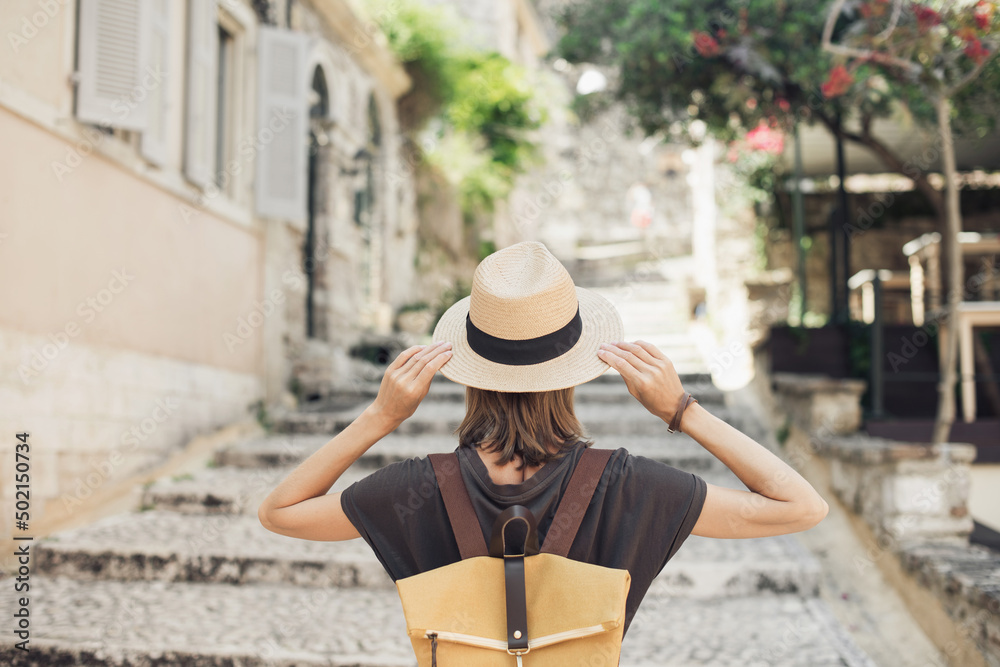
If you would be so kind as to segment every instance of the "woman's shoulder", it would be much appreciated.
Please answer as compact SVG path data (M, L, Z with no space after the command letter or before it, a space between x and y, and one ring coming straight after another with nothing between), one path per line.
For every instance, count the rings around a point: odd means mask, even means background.
M379 467L366 470L362 469L359 473L361 477L351 484L352 490L369 489L376 489L381 492L385 492L391 489L400 489L417 488L425 483L436 484L434 471L430 459L425 455L384 463Z
M680 469L653 455L634 454L625 447L600 447L595 445L592 449L610 449L612 453L608 462L606 472L613 476L629 478L634 480L655 482L661 480L671 481L675 482L684 479L689 480L697 474Z

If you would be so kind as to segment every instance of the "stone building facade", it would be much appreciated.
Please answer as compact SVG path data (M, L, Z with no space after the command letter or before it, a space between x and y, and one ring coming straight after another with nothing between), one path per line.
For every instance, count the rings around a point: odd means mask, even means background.
M119 480L157 465L196 435L254 415L255 408L288 405L294 392L306 397L352 381L355 365L347 351L367 337L391 334L393 310L412 299L417 226L413 172L404 165L394 102L411 84L374 29L347 0L81 0L77 2L18 0L0 6L0 145L5 146L0 162L0 404L2 499L1 535L11 535L14 432L30 432L32 521L68 514Z

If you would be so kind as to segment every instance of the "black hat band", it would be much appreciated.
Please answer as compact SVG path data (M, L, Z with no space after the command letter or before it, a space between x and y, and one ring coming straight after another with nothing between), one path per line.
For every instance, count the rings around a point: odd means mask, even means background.
M555 331L535 338L516 340L506 339L493 336L479 329L472 323L470 313L466 319L467 340L472 350L482 357L494 362L506 365L526 365L542 363L560 356L571 349L578 341L582 333L582 322L579 303L575 315L566 325Z

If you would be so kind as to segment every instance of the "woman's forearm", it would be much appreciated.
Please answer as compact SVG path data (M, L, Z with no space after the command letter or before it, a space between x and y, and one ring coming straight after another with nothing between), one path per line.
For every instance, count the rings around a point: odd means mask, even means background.
M822 504L826 503L808 481L775 454L748 436L702 407L699 403L691 403L682 415L681 426L685 432L727 466L750 490L775 500Z
M394 430L397 426L376 410L369 406L349 425L300 464L264 499L258 511L259 516L263 517L269 511L291 506L308 499L324 495L350 466L373 445Z

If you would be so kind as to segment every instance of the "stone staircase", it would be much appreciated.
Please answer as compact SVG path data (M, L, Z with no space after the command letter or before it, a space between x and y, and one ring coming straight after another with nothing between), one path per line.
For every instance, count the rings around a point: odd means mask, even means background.
M375 667L415 666L395 588L364 541L312 542L274 534L263 528L255 515L260 502L296 465L352 420L377 392L377 383L361 387L358 405L348 409L310 409L279 416L272 434L218 450L212 465L191 475L161 479L144 489L141 508L36 541L31 581L32 651L26 655L15 649L9 632L0 639L0 665L329 665ZM818 594L820 567L793 535L754 539L720 540L691 536L654 582L636 616L623 647L621 666L684 665L808 665L813 667L873 665L849 639ZM629 394L620 376L610 372L576 389L577 413L597 447L622 448L696 473L712 484L745 489L734 475L685 434L669 434L664 423L644 410ZM332 488L335 492L392 461L455 449L453 431L464 413L464 388L437 376L428 397L408 421L369 450ZM707 409L750 434L755 426L745 415L733 414L704 374L685 374L681 379ZM5 608L13 608L13 587L8 580L0 592Z
M583 285L612 302L622 317L626 341L645 340L655 345L669 357L678 373L682 375L696 375L705 374L707 370L700 347L691 337L689 326L691 308L687 289L682 281L651 278L636 281L634 274L626 279Z

